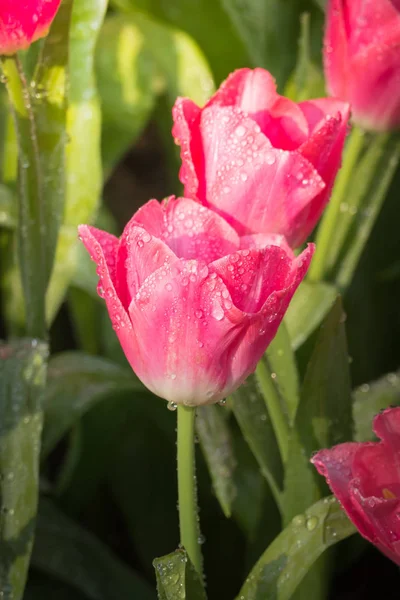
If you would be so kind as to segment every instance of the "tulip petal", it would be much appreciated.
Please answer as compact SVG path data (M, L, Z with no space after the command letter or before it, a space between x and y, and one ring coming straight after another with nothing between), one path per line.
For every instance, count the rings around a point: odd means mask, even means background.
M351 76L351 69L349 63L349 58L348 43L346 27L347 23L345 19L343 0L330 0L327 11L326 24L324 42L324 68L329 92L331 96L335 96L339 98L348 98L347 91L347 87L348 81Z
M213 211L192 200L180 198L169 201L165 204L165 220L167 225L166 238L166 242L176 255L182 258L203 260L207 263L232 252L239 248L240 242L238 234L224 219Z
M310 231L308 224L311 201L324 189L325 185L320 176L310 163L300 153L276 150L259 130L259 126L235 108L213 106L203 111L201 121L204 155L204 167L199 168L197 173L203 173L203 177L199 177L199 185L197 197L203 204L207 204L226 218L241 235L260 231L283 234L292 247L302 243Z
M349 80L347 93L352 103L352 111L354 119L366 129L383 130L392 129L400 126L400 94L398 93L399 85L400 61L400 15L398 23L381 44L372 44L352 59L351 66L353 77ZM371 90L375 91L373 102L371 102Z
M81 238L92 259L97 265L97 272L99 276L99 293L101 297L104 297L112 324L127 358L133 368L137 361L137 346L135 333L132 328L131 322L115 289L116 269L116 257L118 242L117 238L108 233L87 225L80 225L78 229Z
M19 2L15 0L1 0L0 13L0 54L13 54L18 51L27 48L32 42L45 35L51 24L59 7L61 0L33 0L28 4Z
M258 313L273 291L284 289L287 284L288 277L291 273L292 260L287 255L285 251L277 246L269 246L262 250L241 250L236 253L224 257L211 264L210 268L221 277L230 293L235 306L247 313Z
M162 239L179 258L203 260L206 264L238 249L240 245L239 237L235 230L221 217L211 210L190 199L169 197L161 205L155 201L146 204L136 213L134 219L136 223L143 225L148 232Z
M254 371L258 362L275 335L294 294L305 275L315 249L314 245L310 244L291 264L290 271L286 279L285 287L273 291L264 303L259 313L253 315L241 341L233 357L231 368L231 377L233 382L238 381L243 382L244 378L242 375L244 371L248 374ZM265 276L274 277L274 273L265 273ZM270 253L272 247L265 250ZM242 367L246 364L246 370Z
M324 98L304 102L299 105L305 114L310 127L310 135L306 142L300 146L299 151L316 169L326 185L325 189L313 199L309 206L307 225L309 234L313 230L329 200L334 181L341 164L343 149L347 132L348 122L350 115L350 105L335 99Z
M261 130L268 138L274 147L286 150L293 150L306 140L308 133L308 126L303 114L296 103L287 98L281 96L277 93L275 80L269 72L262 68L251 69L243 68L232 73L213 96L206 106L218 105L223 106L235 106L248 114L260 126Z
M256 249L260 250L265 248L268 246L277 246L283 249L287 255L294 259L294 254L283 235L275 234L259 233L257 234L252 234L240 237L240 249Z
M129 311L140 346L140 354L143 358L143 371L136 369L138 375L153 392L170 401L194 405L214 403L225 397L229 376L232 357L241 341L246 323L244 315L233 305L225 285L214 273L210 273L204 263L192 260L181 260L173 265L156 271L145 281L131 304Z
M117 257L117 266L116 275L117 291L125 309L128 310L130 303L137 293L144 280L153 272L161 267L171 264L177 260L176 255L163 241L152 235L144 228L136 224L135 215L127 224L120 239Z
M374 418L373 429L375 433L393 453L393 456L400 458L400 407L395 407L383 411ZM400 483L400 467L398 473L398 479Z
M363 535L372 541L374 538L373 529L368 525L368 521L358 507L359 503L358 499L354 500L353 488L350 484L353 479L353 475L352 466L354 457L359 449L360 443L348 442L334 447L330 449L325 449L316 453L311 460L319 473L326 478L327 483L353 522Z
M184 196L195 199L197 196L199 184L198 175L196 167L204 164L203 153L199 126L201 110L195 103L188 99L178 97L172 110L174 124L172 130L172 134L176 142L181 148L181 153L182 164L179 173L180 180L184 186Z

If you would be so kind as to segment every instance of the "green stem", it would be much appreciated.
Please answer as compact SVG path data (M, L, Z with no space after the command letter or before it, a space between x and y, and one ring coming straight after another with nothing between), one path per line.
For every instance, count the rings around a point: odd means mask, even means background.
M283 463L286 463L288 454L288 446L290 431L288 420L284 413L278 391L271 376L271 373L263 359L258 364L256 370L256 375L262 394L264 398L275 433L281 456Z
M183 405L179 405L177 411L177 459L178 481L179 514L180 528L180 540L196 570L201 577L202 573L202 558L200 544L200 535L197 500L197 493L195 469L195 450L194 446L195 426L195 409Z
M331 198L318 230L316 238L316 250L308 274L309 281L317 282L323 279L336 257L332 255L332 243L341 211L341 207L346 197L347 188L363 147L364 137L364 131L358 127L354 126L348 140L344 155L343 164L336 181Z
M10 57L1 57L2 70L4 75L17 135L19 155L19 216L18 239L19 262L25 302L26 322L26 332L29 336L43 339L46 335L45 314L46 268L48 260L46 254L45 237L42 193L43 189L36 130L36 125L33 113L28 86L19 58L15 55Z

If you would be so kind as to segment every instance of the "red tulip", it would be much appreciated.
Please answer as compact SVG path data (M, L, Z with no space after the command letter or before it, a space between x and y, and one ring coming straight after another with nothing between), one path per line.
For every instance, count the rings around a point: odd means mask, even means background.
M26 0L23 2L19 0L0 0L0 54L6 55L13 54L18 51L26 48L33 42L46 35L59 7L61 0Z
M292 297L308 268L314 248L312 244L297 258L281 236L253 235L240 237L221 216L191 200L171 198L160 204L154 199L138 210L126 226L120 239L87 225L80 225L79 233L92 258L98 264L99 294L105 299L109 314L125 354L133 369L146 386L156 394L175 403L198 405L214 403L224 398L240 385L253 370L274 336Z
M382 441L375 443L344 443L327 450L321 450L313 457L312 461L319 473L326 477L328 483L349 517L365 538L374 544L385 554L400 566L400 407L386 410L374 418L373 430Z
M185 187L185 195L198 201L223 215L236 229L240 235L254 233L277 233L285 236L292 248L303 243L315 226L328 200L334 180L340 165L350 107L342 101L327 98L296 103L277 94L274 80L268 72L262 69L241 69L231 74L202 110L188 98L178 98L173 110L174 122L173 135L181 147L182 167L179 176Z
M400 126L400 0L329 0L328 5L324 55L325 71L329 92L333 95L347 100L351 104L354 121L367 129L376 130L392 129Z

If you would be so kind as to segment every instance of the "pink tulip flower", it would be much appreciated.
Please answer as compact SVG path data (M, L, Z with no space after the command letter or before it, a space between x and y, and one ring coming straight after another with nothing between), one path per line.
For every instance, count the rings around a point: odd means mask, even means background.
M120 239L87 225L79 226L79 234L97 267L100 278L98 292L105 300L112 323L127 358L136 374L152 392L174 403L193 406L214 403L223 399L239 386L252 371L273 338L295 291L307 271L314 249L312 244L297 258L281 236L260 234L241 237L222 217L192 200L170 198L160 204L154 199L138 210L126 226Z
M324 54L325 72L329 92L333 95L344 99L351 103L353 120L366 129L375 130L387 130L400 127L400 0L329 0L327 8L327 17Z
M311 460L317 469L326 479L333 492L342 505L348 516L364 537L375 545L386 555L400 566L400 407L386 410L374 418L373 430L381 440L378 444L373 442L361 443L344 443L327 450L321 450Z
M27 0L23 2L19 0L0 0L0 55L10 55L20 50L26 49L32 43L38 39L46 35L59 7L61 0Z
M185 187L185 196L196 200L223 215L240 234L273 233L284 235L292 248L300 246L311 233L328 201L335 177L340 166L349 115L349 105L336 99L326 98L296 103L277 94L275 82L268 71L258 68L253 70L241 69L231 74L202 110L188 98L178 98L173 109L174 124L173 134L181 149L182 164L180 178Z

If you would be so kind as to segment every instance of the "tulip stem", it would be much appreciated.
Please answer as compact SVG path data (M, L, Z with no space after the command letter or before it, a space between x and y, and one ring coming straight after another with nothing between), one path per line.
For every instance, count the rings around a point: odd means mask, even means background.
M337 253L332 252L332 245L335 235L343 204L345 202L348 186L364 145L364 132L361 128L354 126L348 140L345 150L342 169L339 172L333 191L330 202L328 205L317 232L316 241L316 250L308 272L308 278L310 281L317 282L324 279L334 264L337 257Z
M202 577L202 557L200 545L201 541L200 535L197 498L197 487L195 469L195 448L194 444L195 432L195 408L189 407L182 405L178 405L177 414L177 459L178 481L179 520L180 524L180 540L198 574Z

